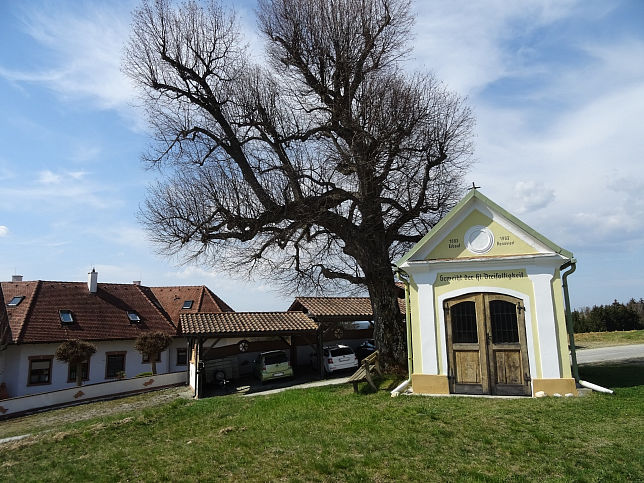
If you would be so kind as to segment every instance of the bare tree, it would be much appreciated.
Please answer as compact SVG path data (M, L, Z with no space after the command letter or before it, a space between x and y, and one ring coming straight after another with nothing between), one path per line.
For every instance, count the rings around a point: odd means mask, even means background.
M160 331L153 332L146 332L139 335L135 341L135 349L148 359L148 361L151 365L151 371L153 375L157 375L156 364L159 359L159 355L170 346L172 339L168 334Z
M191 1L176 7L164 0L145 2L134 12L133 30L124 61L124 71L139 85L156 141L145 158L149 165L167 170L167 179L151 190L143 212L144 223L164 249L238 274L242 269L275 279L292 292L366 287L373 305L376 340L386 364L404 366L406 355L405 336L391 264L438 221L461 195L461 178L470 160L473 117L464 102L429 74L407 74L402 67L410 40L411 16L408 0L260 0L258 10L259 27L267 45L267 62L259 66L250 61L234 15L213 1L204 7Z
M75 339L64 341L58 348L55 353L56 359L67 363L75 369L76 383L77 387L82 385L82 363L89 361L90 357L96 352L96 346L88 342Z

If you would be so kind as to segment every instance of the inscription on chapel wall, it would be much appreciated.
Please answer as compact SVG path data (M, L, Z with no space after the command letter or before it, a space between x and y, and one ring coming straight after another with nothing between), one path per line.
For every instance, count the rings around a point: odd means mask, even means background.
M473 281L477 282L490 281L499 281L506 280L510 281L518 279L522 279L527 277L525 271L521 270L515 270L513 271L495 271L473 272L451 273L439 274L438 278L438 282L445 284L449 284L455 282Z
M499 236L496 241L496 246L510 246L515 244L514 236L510 235L502 235L504 236Z
M511 246L515 245L515 237L512 235L504 235L496 237L495 244L498 247L504 247ZM457 237L447 239L447 249L460 249L463 247L461 239Z

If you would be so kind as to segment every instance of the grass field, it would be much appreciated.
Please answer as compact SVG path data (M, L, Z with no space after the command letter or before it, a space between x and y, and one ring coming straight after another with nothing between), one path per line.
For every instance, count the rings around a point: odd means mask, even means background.
M644 480L644 371L630 366L582 367L582 376L598 383L616 382L614 396L595 394L581 398L506 399L407 397L391 398L387 391L354 395L349 385L289 391L268 396L246 397L228 396L196 401L180 397L176 389L152 405L140 404L146 396L134 398L125 411L108 411L107 402L100 417L100 406L90 405L64 409L66 417L51 417L56 411L1 423L4 435L29 428L33 435L23 440L0 444L0 481L15 481L216 480L221 479L263 481L282 479L297 481L432 480L472 479L476 480L537 479L640 481ZM78 418L92 410L92 417L75 423L73 410ZM30 426L27 421L40 421Z
M612 346L632 344L644 344L644 330L632 330L630 331L600 332L580 333L575 335L575 343L578 348L592 348Z

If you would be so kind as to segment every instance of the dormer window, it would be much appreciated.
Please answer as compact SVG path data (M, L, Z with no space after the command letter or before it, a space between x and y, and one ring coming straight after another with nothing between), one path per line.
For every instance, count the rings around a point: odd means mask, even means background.
M71 310L61 309L60 311L59 309L59 314L60 320L62 324L71 324L75 322L74 319L73 314Z
M133 311L127 311L127 315L130 322L131 323L140 323L141 321L141 319L137 312Z
M182 308L183 309L191 309L193 305L194 300L186 300L183 305Z
M19 305L25 297L26 296L15 296L7 303L7 307L15 307Z

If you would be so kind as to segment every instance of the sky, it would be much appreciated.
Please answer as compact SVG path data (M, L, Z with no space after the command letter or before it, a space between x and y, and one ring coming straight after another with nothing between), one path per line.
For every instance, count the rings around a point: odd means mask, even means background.
M509 2L505 0L440 0L413 2L416 19L407 70L432 72L452 90L467 98L476 118L474 163L466 179L480 187L480 191L557 244L573 252L579 265L569 280L573 308L644 297L644 4L639 0L530 0ZM120 71L123 47L128 37L134 1L78 1L4 0L0 2L0 281L19 273L27 280L83 281L94 266L99 273L99 282L129 283L140 279L145 286L205 284L236 310L286 310L294 295L275 292L270 283L259 278L249 281L161 255L138 222L137 213L146 196L147 188L160 174L146 169L140 159L151 138L132 86ZM236 8L253 54L261 60L263 45L256 33L255 1L223 2Z

